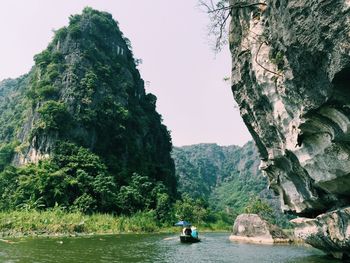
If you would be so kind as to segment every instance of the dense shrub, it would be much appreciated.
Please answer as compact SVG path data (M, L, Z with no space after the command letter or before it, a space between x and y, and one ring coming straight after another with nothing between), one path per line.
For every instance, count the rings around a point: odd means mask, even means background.
M62 143L57 145L55 152L52 158L40 161L37 165L31 164L21 168L8 168L0 174L0 186L1 200L0 204L2 209L15 209L20 207L35 208L48 208L57 205L64 207L71 210L78 210L84 212L100 211L105 212L116 211L116 185L112 176L107 172L107 168L100 159L100 158L86 149L70 143Z

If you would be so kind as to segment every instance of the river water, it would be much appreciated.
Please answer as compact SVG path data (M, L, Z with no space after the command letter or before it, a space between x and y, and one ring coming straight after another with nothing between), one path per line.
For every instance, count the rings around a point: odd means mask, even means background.
M14 239L12 243L0 242L0 262L9 263L44 263L101 262L184 262L192 263L207 262L254 263L326 263L340 262L335 260L328 258L321 252L315 249L305 246L283 245L258 245L234 243L228 240L229 233L206 233L201 236L203 242L192 244L181 244L177 235L155 234L129 234L102 236L74 237L66 238L32 238Z

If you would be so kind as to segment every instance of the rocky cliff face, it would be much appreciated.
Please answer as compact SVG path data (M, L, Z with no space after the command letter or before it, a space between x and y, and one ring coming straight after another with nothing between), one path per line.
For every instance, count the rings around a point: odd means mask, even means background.
M35 65L32 70L32 75L28 93L32 104L32 108L28 115L19 136L21 142L27 141L29 145L24 151L16 155L14 163L18 165L37 161L51 152L58 138L69 138L79 142L83 146L96 150L104 141L111 140L100 133L108 126L120 134L123 128L116 131L116 126L107 118L114 118L121 126L125 124L130 104L139 104L145 97L143 83L135 66L132 54L123 36L111 15L86 8L82 15L71 15L69 26L58 30L48 48L34 57ZM56 111L59 115L52 112Z
M3 143L16 141L14 152L13 165L20 166L30 163L35 163L53 155L57 143L70 142L88 149L102 158L102 159L121 186L127 184L132 174L137 173L164 183L174 196L176 189L176 181L173 161L170 155L172 147L170 135L167 129L162 123L161 117L156 111L156 96L145 93L144 84L137 69L137 62L134 58L129 40L124 36L111 14L86 7L81 14L73 15L69 18L69 25L56 31L53 39L46 49L34 57L35 64L29 74L19 79L0 83L0 109L11 106L13 110L8 110L10 115L20 111L13 125L14 118L10 118L5 114L0 114L0 123L9 123L12 133L0 128L0 150ZM15 104L19 106L17 112Z
M331 210L350 205L350 103L350 44L350 2L346 0L318 0L308 1L286 0L269 0L265 3L257 4L253 1L248 1L246 5L238 7L236 1L230 0L232 20L230 27L230 47L232 54L232 90L235 98L239 105L241 114L258 147L262 161L261 168L269 177L271 186L280 196L283 209L301 215L312 217Z

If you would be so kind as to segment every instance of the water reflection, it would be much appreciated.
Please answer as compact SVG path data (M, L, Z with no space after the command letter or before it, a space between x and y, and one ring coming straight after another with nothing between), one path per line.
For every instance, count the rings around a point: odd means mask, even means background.
M315 249L302 246L273 246L253 245L233 243L228 240L228 234L211 233L202 235L202 242L193 244L181 244L176 236L171 236L162 234L148 235L137 235L133 234L108 236L101 236L70 238L29 238L17 240L12 244L0 242L0 262L12 263L13 262L38 263L99 262L186 262L190 263L207 262L218 262L223 263L227 262L268 263L326 263L340 262L325 257L322 253Z

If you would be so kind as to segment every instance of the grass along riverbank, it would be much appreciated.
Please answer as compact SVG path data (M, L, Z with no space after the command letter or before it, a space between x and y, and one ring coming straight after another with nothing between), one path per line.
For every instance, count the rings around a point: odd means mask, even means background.
M44 211L29 210L29 211L24 210L5 212L0 212L0 238L9 237L36 236L64 236L84 234L101 234L138 233L164 232L173 233L177 233L180 228L169 225L160 225L154 218L154 211L137 213L130 217L122 216L116 216L108 214L96 214L88 215L78 212L67 212L61 209L53 209ZM198 226L201 231L226 231L230 228L226 225L219 224L207 224Z

